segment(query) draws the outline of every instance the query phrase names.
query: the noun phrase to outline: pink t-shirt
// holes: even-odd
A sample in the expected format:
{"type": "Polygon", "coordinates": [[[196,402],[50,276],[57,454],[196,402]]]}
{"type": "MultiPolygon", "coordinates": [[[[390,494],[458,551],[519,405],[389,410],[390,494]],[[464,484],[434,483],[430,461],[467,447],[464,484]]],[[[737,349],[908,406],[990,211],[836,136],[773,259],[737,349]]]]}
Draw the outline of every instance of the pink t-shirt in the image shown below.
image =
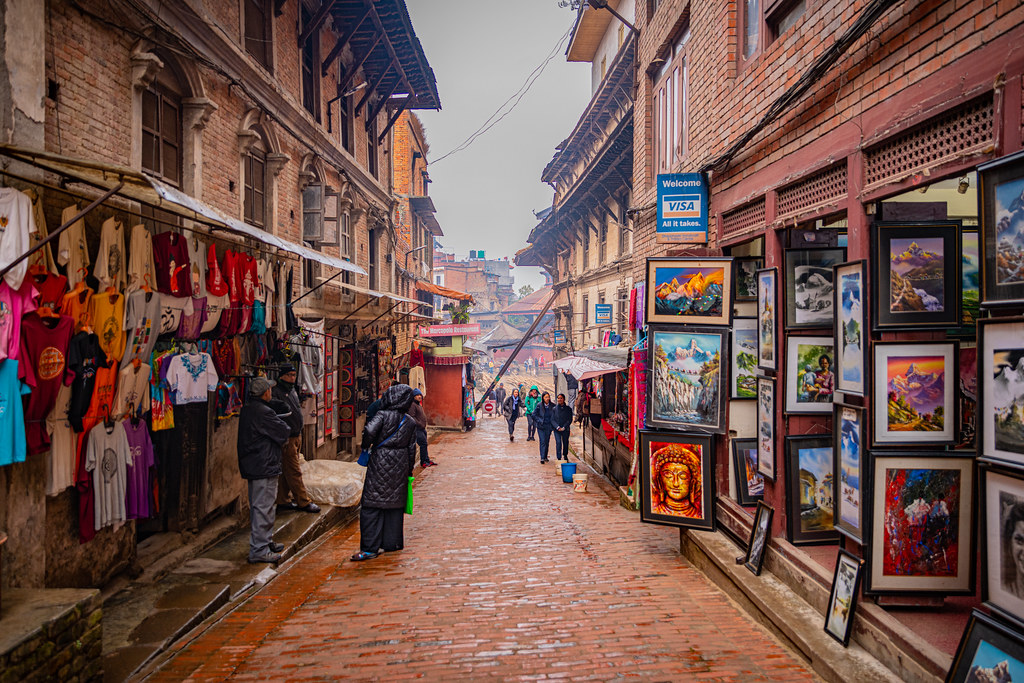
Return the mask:
{"type": "Polygon", "coordinates": [[[19,358],[21,320],[23,315],[37,308],[34,298],[38,295],[30,279],[25,279],[20,289],[16,291],[11,289],[5,280],[0,283],[0,360],[8,358],[13,360],[19,358]]]}

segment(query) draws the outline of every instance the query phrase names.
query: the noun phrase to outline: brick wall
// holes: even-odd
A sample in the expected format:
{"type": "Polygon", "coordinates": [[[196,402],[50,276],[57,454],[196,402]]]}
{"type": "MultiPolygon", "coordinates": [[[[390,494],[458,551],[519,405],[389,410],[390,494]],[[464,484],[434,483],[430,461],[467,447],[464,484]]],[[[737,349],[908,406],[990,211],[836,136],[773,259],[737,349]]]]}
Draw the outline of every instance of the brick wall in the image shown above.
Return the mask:
{"type": "Polygon", "coordinates": [[[0,653],[0,677],[5,681],[103,681],[102,662],[102,602],[99,592],[72,589],[45,591],[17,589],[4,592],[5,610],[9,628],[16,630],[20,625],[32,623],[33,628],[15,641],[8,650],[0,653]]]}

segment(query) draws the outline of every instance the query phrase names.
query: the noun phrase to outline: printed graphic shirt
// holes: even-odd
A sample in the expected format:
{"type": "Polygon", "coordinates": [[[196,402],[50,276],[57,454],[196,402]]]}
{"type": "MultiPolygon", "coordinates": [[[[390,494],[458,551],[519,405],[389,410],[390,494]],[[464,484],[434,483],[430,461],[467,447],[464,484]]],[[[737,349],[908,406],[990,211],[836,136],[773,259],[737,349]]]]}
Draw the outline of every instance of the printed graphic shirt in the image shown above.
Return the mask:
{"type": "Polygon", "coordinates": [[[106,355],[101,346],[97,335],[85,332],[78,332],[72,336],[67,357],[68,366],[73,374],[72,393],[69,410],[69,419],[76,432],[83,432],[83,420],[89,409],[96,383],[97,370],[106,367],[106,355]]]}
{"type": "Polygon", "coordinates": [[[239,325],[238,333],[249,331],[252,325],[253,309],[259,282],[258,277],[257,263],[254,258],[240,253],[237,260],[242,289],[242,315],[239,325]]]}
{"type": "Polygon", "coordinates": [[[27,279],[18,290],[12,290],[6,280],[0,281],[0,360],[7,358],[17,360],[19,356],[22,320],[24,315],[36,309],[34,298],[36,292],[32,284],[31,279],[27,279]]]}
{"type": "Polygon", "coordinates": [[[21,395],[30,393],[31,389],[19,380],[19,362],[12,359],[0,361],[0,466],[23,462],[26,458],[26,444],[25,423],[21,395]]]}
{"type": "Polygon", "coordinates": [[[151,374],[151,366],[141,363],[137,369],[131,364],[121,369],[118,377],[116,397],[112,414],[118,417],[125,415],[130,409],[139,416],[150,411],[150,390],[149,385],[151,374]]]}
{"type": "Polygon", "coordinates": [[[169,351],[154,355],[151,365],[152,371],[150,383],[151,409],[151,422],[153,431],[174,428],[173,404],[170,398],[170,392],[162,376],[167,375],[163,369],[173,356],[169,351]]]}
{"type": "Polygon", "coordinates": [[[102,423],[98,424],[90,431],[85,456],[85,470],[92,473],[92,484],[94,500],[94,529],[98,530],[113,523],[126,521],[125,505],[127,482],[127,468],[131,461],[131,452],[124,426],[121,422],[114,422],[109,428],[102,423]]]}
{"type": "Polygon", "coordinates": [[[154,449],[145,420],[138,420],[135,424],[130,420],[125,420],[123,424],[130,451],[130,460],[127,468],[126,515],[127,519],[145,519],[151,517],[150,500],[150,470],[155,464],[154,449]]]}
{"type": "Polygon", "coordinates": [[[208,400],[207,392],[216,390],[219,378],[212,359],[210,355],[206,353],[181,354],[174,357],[170,362],[167,373],[167,383],[173,393],[173,400],[176,405],[181,405],[187,403],[204,402],[208,400]]]}
{"type": "Polygon", "coordinates": [[[206,320],[207,312],[206,297],[197,297],[192,299],[191,305],[193,309],[193,313],[189,315],[182,315],[177,334],[178,337],[184,339],[198,339],[201,333],[204,324],[206,320]]]}
{"type": "Polygon", "coordinates": [[[214,296],[226,296],[228,293],[228,286],[219,263],[218,264],[215,245],[211,244],[208,248],[207,253],[207,293],[214,296]]]}
{"type": "MultiPolygon", "coordinates": [[[[85,223],[83,219],[78,219],[58,237],[58,264],[65,266],[69,285],[73,286],[85,278],[86,271],[91,262],[85,235],[85,223]]],[[[77,205],[72,205],[65,208],[62,213],[61,220],[62,224],[66,223],[80,212],[77,205]]]]}
{"type": "MultiPolygon", "coordinates": [[[[13,188],[0,188],[0,269],[4,268],[30,249],[30,235],[37,232],[31,200],[23,193],[13,188]]],[[[27,273],[29,264],[26,259],[5,274],[4,279],[13,290],[20,289],[27,273]]]]}
{"type": "Polygon", "coordinates": [[[125,329],[128,333],[126,351],[122,359],[121,366],[125,367],[130,364],[132,359],[137,358],[144,362],[148,361],[159,332],[162,308],[161,303],[161,295],[155,291],[148,293],[143,290],[137,290],[129,294],[126,308],[125,329]]]}
{"type": "Polygon", "coordinates": [[[129,292],[142,287],[146,283],[146,276],[148,276],[148,285],[153,288],[156,284],[153,257],[153,248],[152,237],[148,229],[142,224],[132,226],[128,273],[128,285],[127,289],[129,292]]]}
{"type": "Polygon", "coordinates": [[[75,324],[75,331],[81,330],[92,325],[90,305],[94,292],[90,287],[85,287],[80,291],[73,290],[64,295],[60,308],[60,313],[71,317],[75,324]]]}
{"type": "Polygon", "coordinates": [[[157,235],[152,238],[153,246],[153,255],[156,272],[156,288],[162,293],[178,297],[191,295],[192,291],[190,263],[186,238],[176,233],[169,231],[157,235]]]}
{"type": "Polygon", "coordinates": [[[58,313],[67,290],[67,278],[61,275],[50,273],[44,277],[33,279],[33,283],[36,289],[39,293],[37,301],[39,307],[46,307],[58,313]]]}
{"type": "Polygon", "coordinates": [[[176,333],[178,329],[183,316],[191,316],[194,312],[192,297],[183,297],[161,296],[161,313],[159,334],[165,334],[176,333]]]}
{"type": "Polygon", "coordinates": [[[73,429],[68,419],[68,412],[71,395],[71,386],[62,384],[58,392],[55,405],[46,420],[46,427],[50,442],[50,449],[46,495],[54,496],[75,484],[75,472],[76,440],[73,429]]]}
{"type": "Polygon", "coordinates": [[[45,421],[53,409],[61,387],[70,385],[74,377],[67,364],[67,356],[74,325],[70,317],[64,316],[54,319],[40,317],[36,312],[25,316],[22,324],[21,357],[23,361],[20,365],[24,380],[32,390],[25,407],[27,443],[29,453],[34,454],[46,451],[51,445],[45,421]]]}
{"type": "Polygon", "coordinates": [[[101,237],[95,268],[93,274],[100,283],[100,289],[114,287],[119,290],[124,288],[125,279],[124,226],[113,218],[109,218],[102,224],[101,237]]]}
{"type": "Polygon", "coordinates": [[[124,329],[125,317],[125,301],[123,296],[119,293],[112,295],[104,293],[92,296],[91,305],[92,311],[91,316],[93,329],[99,338],[101,346],[111,360],[116,363],[120,362],[125,350],[126,338],[124,329]]]}
{"type": "Polygon", "coordinates": [[[229,298],[226,294],[220,296],[208,295],[206,298],[206,311],[205,320],[201,329],[201,334],[205,334],[214,331],[218,326],[222,313],[230,304],[229,298]]]}
{"type": "Polygon", "coordinates": [[[186,239],[190,262],[190,280],[192,284],[192,291],[191,295],[194,297],[205,297],[207,293],[207,250],[206,245],[193,235],[186,239]]]}

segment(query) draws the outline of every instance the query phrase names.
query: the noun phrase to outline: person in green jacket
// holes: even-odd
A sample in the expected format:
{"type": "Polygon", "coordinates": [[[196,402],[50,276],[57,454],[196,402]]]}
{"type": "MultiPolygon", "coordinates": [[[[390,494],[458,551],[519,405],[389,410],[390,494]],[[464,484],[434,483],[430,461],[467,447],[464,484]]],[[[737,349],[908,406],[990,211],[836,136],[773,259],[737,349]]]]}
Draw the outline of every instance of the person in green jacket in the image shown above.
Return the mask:
{"type": "Polygon", "coordinates": [[[527,441],[535,441],[535,438],[537,426],[534,414],[536,408],[541,401],[538,386],[532,385],[527,396],[524,401],[524,406],[528,424],[528,437],[527,441]]]}

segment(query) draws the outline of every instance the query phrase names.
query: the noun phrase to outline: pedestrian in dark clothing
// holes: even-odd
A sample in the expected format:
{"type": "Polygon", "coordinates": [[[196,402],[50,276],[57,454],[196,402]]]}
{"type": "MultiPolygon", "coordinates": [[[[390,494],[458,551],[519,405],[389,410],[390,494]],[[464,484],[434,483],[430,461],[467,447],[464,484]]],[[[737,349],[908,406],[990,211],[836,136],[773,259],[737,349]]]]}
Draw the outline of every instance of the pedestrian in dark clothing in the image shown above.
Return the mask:
{"type": "Polygon", "coordinates": [[[397,384],[387,389],[381,398],[382,406],[363,429],[361,448],[371,452],[362,490],[360,518],[360,552],[351,557],[352,562],[375,558],[381,550],[388,552],[400,550],[404,547],[403,518],[407,500],[408,478],[412,473],[415,462],[415,440],[416,422],[407,415],[413,400],[413,389],[407,385],[397,384]]]}
{"type": "Polygon", "coordinates": [[[531,441],[535,440],[536,428],[536,424],[534,416],[534,411],[540,402],[540,395],[537,385],[532,385],[524,400],[525,414],[527,418],[528,430],[528,434],[527,441],[531,441]]]}
{"type": "Polygon", "coordinates": [[[292,429],[285,420],[291,415],[287,405],[279,401],[272,400],[272,392],[275,382],[259,376],[249,383],[249,398],[240,411],[237,441],[238,463],[241,476],[247,480],[251,530],[248,559],[250,563],[277,563],[285,546],[272,541],[278,480],[282,472],[282,447],[288,439],[292,429]]]}
{"type": "Polygon", "coordinates": [[[278,484],[277,503],[278,509],[289,509],[312,513],[320,513],[320,507],[310,499],[303,482],[300,461],[300,451],[303,420],[299,398],[296,386],[297,373],[293,365],[282,366],[276,385],[272,388],[272,397],[288,406],[290,413],[285,420],[289,425],[291,430],[289,438],[284,446],[282,454],[282,473],[278,484]],[[293,496],[295,500],[289,501],[289,496],[293,496]]]}
{"type": "Polygon", "coordinates": [[[504,402],[507,397],[507,393],[503,383],[499,383],[498,387],[494,391],[494,397],[496,402],[497,408],[495,412],[495,417],[498,417],[502,415],[504,402]]]}
{"type": "Polygon", "coordinates": [[[505,399],[502,406],[503,414],[507,422],[510,442],[514,442],[514,435],[515,423],[519,416],[522,408],[522,403],[518,389],[513,389],[512,394],[505,399]]]}
{"type": "Polygon", "coordinates": [[[553,421],[555,405],[551,401],[551,397],[549,392],[544,392],[541,396],[540,402],[536,407],[533,414],[539,445],[540,462],[545,464],[548,460],[548,452],[553,426],[553,421]]]}
{"type": "MultiPolygon", "coordinates": [[[[365,423],[367,424],[372,420],[375,415],[383,406],[383,397],[381,396],[374,400],[367,408],[365,416],[365,423]]],[[[399,382],[395,381],[391,383],[391,387],[399,385],[399,382]]]]}
{"type": "Polygon", "coordinates": [[[420,389],[413,389],[414,400],[409,409],[408,414],[416,423],[415,439],[416,443],[419,447],[420,459],[420,465],[424,468],[436,465],[437,463],[431,460],[428,455],[427,424],[427,418],[424,410],[422,406],[423,396],[420,389]]]}
{"type": "Polygon", "coordinates": [[[561,461],[564,457],[568,461],[568,448],[571,425],[573,421],[573,414],[572,410],[567,404],[565,394],[558,394],[553,412],[552,420],[553,432],[555,441],[556,459],[561,461]]]}

